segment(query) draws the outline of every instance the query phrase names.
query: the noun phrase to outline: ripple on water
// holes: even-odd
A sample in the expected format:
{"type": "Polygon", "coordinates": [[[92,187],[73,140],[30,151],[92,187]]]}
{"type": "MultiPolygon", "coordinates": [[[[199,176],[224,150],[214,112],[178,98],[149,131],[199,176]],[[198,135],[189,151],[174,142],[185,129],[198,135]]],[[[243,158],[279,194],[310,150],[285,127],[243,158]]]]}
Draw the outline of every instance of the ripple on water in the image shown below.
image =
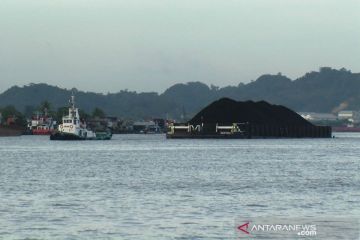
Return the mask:
{"type": "Polygon", "coordinates": [[[0,239],[133,239],[238,239],[234,229],[234,221],[240,216],[284,216],[291,217],[321,215],[332,216],[359,216],[360,188],[359,162],[360,150],[359,138],[345,136],[332,139],[302,139],[274,140],[264,139],[219,141],[215,140],[178,140],[167,141],[163,135],[115,135],[113,140],[101,142],[51,142],[48,137],[26,136],[18,138],[0,138],[0,239]]]}

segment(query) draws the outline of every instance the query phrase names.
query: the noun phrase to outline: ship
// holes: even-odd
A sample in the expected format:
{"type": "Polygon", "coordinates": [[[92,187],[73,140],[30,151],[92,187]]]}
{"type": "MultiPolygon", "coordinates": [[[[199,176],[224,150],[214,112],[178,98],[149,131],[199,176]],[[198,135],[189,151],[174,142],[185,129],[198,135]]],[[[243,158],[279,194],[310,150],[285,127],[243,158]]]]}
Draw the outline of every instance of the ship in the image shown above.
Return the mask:
{"type": "Polygon", "coordinates": [[[24,132],[25,131],[25,127],[22,126],[17,123],[16,122],[16,116],[12,116],[8,117],[7,118],[5,122],[2,121],[3,117],[1,111],[0,113],[0,137],[17,136],[21,136],[24,132]]]}
{"type": "Polygon", "coordinates": [[[29,120],[27,132],[30,134],[35,135],[51,135],[51,134],[55,129],[56,121],[54,121],[52,117],[48,116],[47,112],[46,108],[44,114],[40,114],[38,111],[32,118],[30,122],[29,120]]]}
{"type": "Polygon", "coordinates": [[[21,136],[25,129],[19,126],[6,126],[0,125],[0,137],[18,136],[21,136]]]}
{"type": "Polygon", "coordinates": [[[109,140],[113,137],[111,131],[95,132],[88,128],[85,121],[81,121],[78,108],[75,107],[75,97],[73,93],[70,100],[70,105],[67,116],[63,116],[61,125],[59,123],[57,130],[53,132],[50,136],[50,140],[109,140]]]}

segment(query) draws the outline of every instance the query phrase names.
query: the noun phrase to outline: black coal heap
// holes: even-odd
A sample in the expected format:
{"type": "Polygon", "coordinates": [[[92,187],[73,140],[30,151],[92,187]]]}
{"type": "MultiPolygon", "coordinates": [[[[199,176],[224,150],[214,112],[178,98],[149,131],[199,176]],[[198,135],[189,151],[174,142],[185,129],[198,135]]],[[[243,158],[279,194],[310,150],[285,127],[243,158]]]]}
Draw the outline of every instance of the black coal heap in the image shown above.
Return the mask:
{"type": "Polygon", "coordinates": [[[227,98],[222,98],[210,104],[193,117],[188,123],[195,125],[203,123],[206,124],[218,124],[247,123],[258,125],[290,126],[313,126],[312,124],[293,111],[281,105],[273,105],[263,101],[256,102],[250,101],[240,102],[227,98]]]}

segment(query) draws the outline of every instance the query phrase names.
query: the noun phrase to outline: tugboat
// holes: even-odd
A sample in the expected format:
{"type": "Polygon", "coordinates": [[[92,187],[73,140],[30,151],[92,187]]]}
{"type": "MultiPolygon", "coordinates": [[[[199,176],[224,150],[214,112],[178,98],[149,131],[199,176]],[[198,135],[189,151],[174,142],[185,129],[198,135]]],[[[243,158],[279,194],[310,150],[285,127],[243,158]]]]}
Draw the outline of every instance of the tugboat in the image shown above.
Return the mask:
{"type": "Polygon", "coordinates": [[[33,116],[31,120],[28,124],[28,128],[27,130],[28,134],[35,135],[51,135],[51,134],[54,130],[54,125],[55,127],[56,123],[52,118],[48,116],[47,111],[47,109],[45,109],[44,114],[41,114],[38,112],[33,116]]]}
{"type": "Polygon", "coordinates": [[[79,114],[78,108],[75,107],[75,97],[76,96],[72,95],[70,100],[69,115],[62,117],[62,124],[59,124],[58,128],[55,132],[50,135],[50,140],[110,140],[112,136],[112,132],[100,132],[96,133],[89,129],[87,127],[85,122],[81,122],[79,114]]]}

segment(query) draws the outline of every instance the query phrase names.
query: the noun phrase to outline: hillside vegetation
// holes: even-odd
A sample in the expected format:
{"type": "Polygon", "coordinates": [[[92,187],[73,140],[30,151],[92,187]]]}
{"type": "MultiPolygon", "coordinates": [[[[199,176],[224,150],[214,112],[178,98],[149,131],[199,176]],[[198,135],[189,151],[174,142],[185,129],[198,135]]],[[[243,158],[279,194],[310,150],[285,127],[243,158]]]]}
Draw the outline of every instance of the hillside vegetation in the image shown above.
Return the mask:
{"type": "MultiPolygon", "coordinates": [[[[294,80],[280,74],[274,75],[262,75],[258,79],[247,84],[241,83],[237,86],[230,86],[221,88],[214,86],[209,86],[200,82],[192,82],[173,85],[161,94],[153,92],[141,93],[123,90],[116,93],[102,94],[75,90],[77,105],[86,112],[91,112],[96,108],[103,109],[107,115],[116,116],[124,118],[142,119],[159,117],[180,119],[182,116],[189,119],[200,110],[213,101],[226,96],[235,100],[250,100],[257,101],[264,100],[274,104],[280,104],[296,111],[327,112],[336,112],[343,109],[360,109],[360,74],[343,69],[338,70],[324,67],[317,71],[310,72],[299,78],[294,80]]],[[[65,89],[45,84],[31,84],[21,87],[15,86],[0,94],[0,107],[12,105],[22,112],[29,112],[44,101],[48,101],[54,109],[65,106],[73,89],[65,89]]]]}

